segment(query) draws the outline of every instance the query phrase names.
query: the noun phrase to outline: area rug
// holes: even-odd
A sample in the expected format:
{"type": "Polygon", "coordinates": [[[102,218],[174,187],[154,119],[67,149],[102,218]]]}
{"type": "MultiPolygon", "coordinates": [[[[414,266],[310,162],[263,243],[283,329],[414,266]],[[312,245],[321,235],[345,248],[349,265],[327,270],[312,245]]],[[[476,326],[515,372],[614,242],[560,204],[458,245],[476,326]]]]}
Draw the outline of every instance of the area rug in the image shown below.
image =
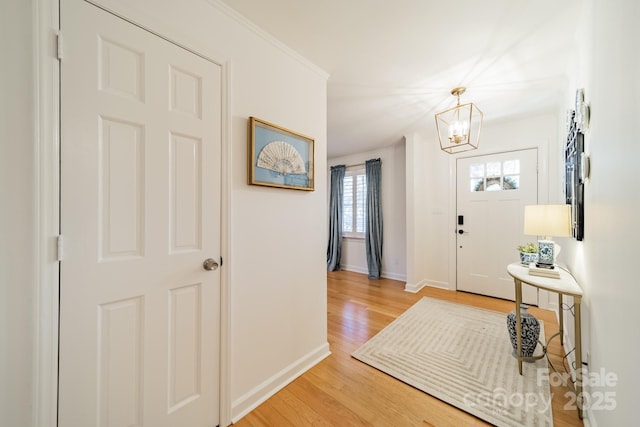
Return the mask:
{"type": "MultiPolygon", "coordinates": [[[[414,305],[352,354],[353,357],[437,398],[496,426],[553,426],[547,362],[544,358],[532,363],[523,363],[523,376],[519,375],[517,361],[512,355],[512,349],[507,330],[505,314],[425,297],[414,305]]],[[[544,343],[543,326],[541,321],[541,339],[544,343]]]]}

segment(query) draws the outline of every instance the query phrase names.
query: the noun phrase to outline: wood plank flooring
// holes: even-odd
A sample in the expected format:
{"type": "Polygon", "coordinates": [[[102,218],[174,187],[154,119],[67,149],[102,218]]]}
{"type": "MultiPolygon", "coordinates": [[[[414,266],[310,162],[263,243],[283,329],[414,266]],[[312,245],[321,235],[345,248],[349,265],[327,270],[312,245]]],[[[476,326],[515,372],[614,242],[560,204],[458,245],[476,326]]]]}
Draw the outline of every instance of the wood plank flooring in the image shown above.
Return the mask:
{"type": "MultiPolygon", "coordinates": [[[[387,279],[369,281],[365,275],[351,272],[341,271],[328,273],[328,338],[332,355],[295,380],[236,423],[237,427],[288,426],[436,426],[484,426],[488,424],[460,410],[426,394],[352,358],[350,354],[425,295],[431,297],[506,313],[514,309],[513,302],[506,301],[460,292],[426,288],[415,294],[404,292],[404,282],[387,279]]],[[[555,427],[582,426],[575,409],[566,406],[570,401],[567,387],[551,387],[554,423],[555,427]]],[[[548,338],[559,329],[554,313],[532,307],[529,311],[545,323],[545,333],[548,338]]],[[[557,338],[550,346],[549,350],[553,363],[561,364],[562,349],[557,338]]]]}

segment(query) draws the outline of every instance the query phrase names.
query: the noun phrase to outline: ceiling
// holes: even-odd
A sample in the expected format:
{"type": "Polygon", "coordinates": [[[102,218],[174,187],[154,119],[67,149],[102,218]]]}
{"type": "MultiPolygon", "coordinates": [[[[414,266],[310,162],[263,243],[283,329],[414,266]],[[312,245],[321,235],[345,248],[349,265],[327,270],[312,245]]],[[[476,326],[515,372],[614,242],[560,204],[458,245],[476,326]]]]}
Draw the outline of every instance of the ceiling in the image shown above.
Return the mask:
{"type": "Polygon", "coordinates": [[[328,83],[327,140],[328,157],[332,158],[396,144],[406,135],[415,132],[436,136],[434,114],[456,104],[450,90],[457,86],[467,86],[462,102],[474,102],[484,114],[484,124],[496,120],[557,107],[567,86],[566,67],[574,47],[580,0],[255,0],[222,0],[258,26],[330,74],[328,83]]]}

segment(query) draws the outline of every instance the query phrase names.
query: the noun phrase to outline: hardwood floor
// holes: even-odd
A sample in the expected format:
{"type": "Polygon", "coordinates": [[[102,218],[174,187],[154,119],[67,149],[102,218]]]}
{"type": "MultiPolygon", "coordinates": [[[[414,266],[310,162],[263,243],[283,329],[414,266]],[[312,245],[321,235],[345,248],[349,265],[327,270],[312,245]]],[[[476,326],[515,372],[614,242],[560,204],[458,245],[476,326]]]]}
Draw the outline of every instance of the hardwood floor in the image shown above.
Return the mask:
{"type": "MultiPolygon", "coordinates": [[[[352,358],[350,354],[424,296],[446,300],[506,313],[514,309],[512,302],[465,293],[431,288],[426,288],[415,294],[404,292],[404,282],[386,279],[370,281],[362,274],[342,271],[328,273],[328,337],[332,355],[305,373],[236,423],[237,427],[283,426],[484,426],[488,424],[464,412],[352,358]]],[[[555,427],[582,426],[575,409],[565,407],[571,400],[565,396],[568,388],[552,386],[553,404],[552,408],[555,427]]],[[[532,307],[529,311],[544,322],[546,337],[558,331],[554,313],[532,307]]],[[[553,362],[561,364],[562,350],[557,339],[548,348],[553,362]]]]}

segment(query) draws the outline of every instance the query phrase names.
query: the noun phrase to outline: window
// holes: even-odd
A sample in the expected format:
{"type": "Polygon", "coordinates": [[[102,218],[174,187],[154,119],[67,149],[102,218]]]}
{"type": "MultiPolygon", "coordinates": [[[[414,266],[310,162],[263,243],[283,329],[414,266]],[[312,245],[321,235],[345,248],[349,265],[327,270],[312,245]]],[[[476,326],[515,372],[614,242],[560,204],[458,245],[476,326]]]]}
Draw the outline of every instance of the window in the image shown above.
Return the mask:
{"type": "Polygon", "coordinates": [[[366,179],[365,170],[361,169],[359,170],[347,171],[344,178],[343,191],[343,225],[342,227],[343,235],[347,237],[355,237],[364,238],[366,219],[366,211],[365,207],[366,199],[366,179]]]}
{"type": "Polygon", "coordinates": [[[520,184],[520,163],[518,159],[512,160],[472,164],[469,169],[470,183],[470,192],[487,191],[497,191],[518,189],[520,184]]]}

